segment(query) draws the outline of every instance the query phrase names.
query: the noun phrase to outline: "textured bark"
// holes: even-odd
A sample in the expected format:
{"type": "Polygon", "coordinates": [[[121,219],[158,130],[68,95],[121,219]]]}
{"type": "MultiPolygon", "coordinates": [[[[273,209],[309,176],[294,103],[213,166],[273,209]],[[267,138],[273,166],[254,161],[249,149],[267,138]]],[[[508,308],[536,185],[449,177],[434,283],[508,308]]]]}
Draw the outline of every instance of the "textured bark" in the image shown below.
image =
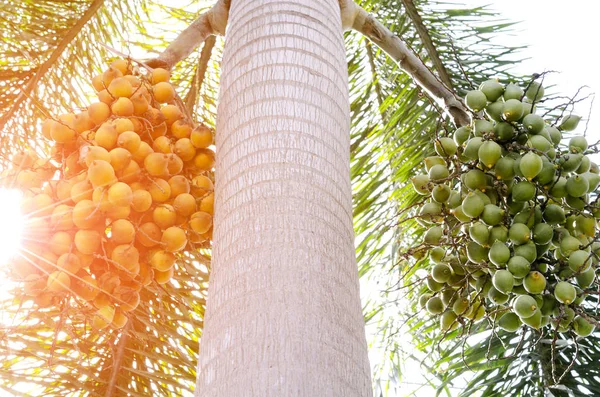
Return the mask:
{"type": "Polygon", "coordinates": [[[205,323],[200,352],[196,396],[284,396],[372,396],[371,385],[354,247],[349,160],[349,109],[347,68],[338,0],[236,0],[231,3],[223,62],[217,123],[216,205],[213,258],[205,323]]]}

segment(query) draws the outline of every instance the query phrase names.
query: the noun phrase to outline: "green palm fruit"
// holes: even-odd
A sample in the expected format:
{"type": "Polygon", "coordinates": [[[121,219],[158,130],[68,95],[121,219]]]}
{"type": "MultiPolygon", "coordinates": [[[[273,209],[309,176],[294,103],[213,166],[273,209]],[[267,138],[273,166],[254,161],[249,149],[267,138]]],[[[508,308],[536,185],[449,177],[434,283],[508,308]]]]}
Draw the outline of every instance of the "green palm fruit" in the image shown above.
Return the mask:
{"type": "Polygon", "coordinates": [[[451,267],[445,264],[436,264],[432,269],[431,273],[431,277],[437,282],[442,284],[447,282],[452,274],[452,272],[451,267]]]}
{"type": "Polygon", "coordinates": [[[589,173],[590,172],[597,175],[600,174],[600,167],[595,162],[591,162],[590,167],[589,173]]]}
{"type": "Polygon", "coordinates": [[[591,267],[591,254],[586,251],[582,250],[577,250],[572,252],[569,256],[568,263],[570,269],[577,273],[583,272],[587,270],[591,267]]]}
{"type": "Polygon", "coordinates": [[[536,105],[531,102],[528,98],[524,98],[523,102],[522,100],[523,110],[523,115],[524,117],[530,114],[534,114],[536,111],[536,105]]]}
{"type": "Polygon", "coordinates": [[[506,244],[499,241],[495,241],[492,245],[488,254],[489,260],[497,266],[502,267],[507,263],[510,258],[510,249],[506,245],[506,244]]]}
{"type": "Polygon", "coordinates": [[[540,172],[535,178],[536,182],[542,185],[548,185],[555,180],[556,172],[556,165],[548,161],[544,161],[542,168],[540,172]]]}
{"type": "Polygon", "coordinates": [[[448,208],[453,209],[460,206],[462,203],[462,199],[461,195],[458,191],[452,190],[449,197],[447,201],[447,204],[448,208]]]}
{"type": "Polygon", "coordinates": [[[434,165],[440,165],[447,166],[446,162],[442,157],[438,156],[429,156],[424,159],[424,160],[425,165],[427,173],[434,165]]]}
{"type": "Polygon", "coordinates": [[[472,190],[484,190],[487,184],[486,177],[485,173],[478,169],[472,169],[464,174],[463,181],[466,187],[472,190]]]}
{"type": "Polygon", "coordinates": [[[523,105],[521,101],[517,99],[510,99],[505,101],[502,114],[504,120],[511,122],[517,121],[523,117],[523,105]]]}
{"type": "Polygon", "coordinates": [[[541,157],[536,154],[532,152],[529,152],[522,157],[522,158],[519,166],[522,174],[530,181],[538,175],[541,171],[543,167],[543,161],[541,157]]]}
{"type": "Polygon", "coordinates": [[[444,203],[449,199],[451,192],[451,190],[449,186],[443,184],[439,184],[439,185],[434,186],[431,193],[432,193],[432,199],[436,202],[440,203],[444,203]]]}
{"type": "Polygon", "coordinates": [[[543,218],[548,224],[553,225],[562,224],[566,221],[566,217],[564,211],[562,207],[556,204],[548,204],[545,209],[543,213],[543,218]]]}
{"type": "Polygon", "coordinates": [[[509,298],[509,296],[500,292],[496,288],[492,287],[488,292],[487,296],[490,301],[497,305],[501,305],[507,302],[509,298]]]}
{"type": "Polygon", "coordinates": [[[527,146],[538,150],[542,152],[546,153],[553,149],[554,149],[552,144],[550,141],[540,134],[538,135],[533,135],[528,138],[527,142],[527,146]]]}
{"type": "Polygon", "coordinates": [[[425,308],[426,306],[427,301],[432,297],[432,295],[428,293],[424,293],[420,295],[418,300],[418,304],[420,308],[425,308]]]}
{"type": "Polygon", "coordinates": [[[581,197],[574,197],[570,195],[568,195],[565,199],[566,204],[570,207],[577,210],[584,210],[585,207],[588,201],[587,196],[588,195],[585,195],[581,197]]]}
{"type": "Polygon", "coordinates": [[[560,281],[555,285],[554,292],[555,298],[561,303],[568,305],[572,303],[576,298],[576,290],[574,286],[569,283],[564,281],[560,281]]]}
{"type": "Polygon", "coordinates": [[[538,310],[538,304],[536,300],[532,296],[528,295],[521,295],[513,302],[513,309],[515,313],[519,316],[521,320],[528,318],[534,315],[538,310]]]}
{"type": "Polygon", "coordinates": [[[515,223],[510,226],[508,233],[509,238],[513,244],[520,245],[525,243],[530,240],[531,230],[525,224],[521,223],[515,223]]]}
{"type": "Polygon", "coordinates": [[[586,288],[590,287],[593,283],[595,279],[595,270],[592,266],[586,270],[576,275],[576,280],[578,284],[581,288],[586,288]]]}
{"type": "Polygon", "coordinates": [[[533,328],[538,329],[542,326],[542,315],[540,310],[537,310],[532,316],[525,318],[522,317],[521,319],[523,323],[533,328]]]}
{"type": "Polygon", "coordinates": [[[572,131],[576,129],[581,119],[581,117],[576,115],[568,115],[563,117],[558,128],[562,131],[572,131]]]}
{"type": "Polygon", "coordinates": [[[550,195],[556,198],[563,198],[567,196],[568,194],[566,188],[567,180],[566,178],[561,176],[558,179],[554,184],[550,190],[550,195]]]}
{"type": "Polygon", "coordinates": [[[511,312],[508,312],[503,314],[500,318],[498,322],[498,326],[505,331],[513,333],[517,331],[521,327],[522,323],[520,319],[516,314],[511,312]]]}
{"type": "Polygon", "coordinates": [[[449,157],[455,154],[457,150],[457,146],[453,139],[448,137],[443,137],[436,139],[434,145],[436,153],[440,156],[445,157],[449,157]]]}
{"type": "Polygon", "coordinates": [[[514,286],[514,277],[511,272],[507,270],[502,269],[496,271],[492,279],[493,286],[500,292],[504,294],[509,294],[512,290],[514,286]]]}
{"type": "Polygon", "coordinates": [[[544,294],[542,297],[543,303],[541,309],[543,317],[544,316],[548,316],[552,315],[552,314],[557,302],[552,294],[544,294]]]}
{"type": "Polygon", "coordinates": [[[488,249],[472,241],[467,244],[467,255],[470,261],[480,264],[486,262],[488,258],[488,249]]]}
{"type": "Polygon", "coordinates": [[[531,229],[537,222],[541,221],[542,215],[541,210],[538,206],[532,207],[526,206],[523,210],[516,214],[513,218],[513,223],[520,223],[524,224],[531,229]]]}
{"type": "Polygon", "coordinates": [[[471,218],[475,218],[479,216],[483,211],[485,204],[482,198],[473,192],[470,192],[463,201],[462,206],[463,213],[471,218]]]}
{"type": "Polygon", "coordinates": [[[580,166],[574,171],[578,174],[582,174],[587,172],[588,171],[589,171],[591,165],[591,161],[589,157],[584,155],[580,164],[580,166]]]}
{"type": "Polygon", "coordinates": [[[588,189],[588,194],[597,190],[599,185],[600,185],[600,175],[590,172],[586,172],[582,174],[588,181],[589,188],[588,189]]]}
{"type": "Polygon", "coordinates": [[[471,138],[465,142],[465,148],[463,154],[467,159],[472,160],[477,160],[478,158],[478,152],[479,148],[483,143],[483,139],[480,137],[475,137],[471,138]]]}
{"type": "Polygon", "coordinates": [[[444,248],[440,247],[433,247],[429,252],[431,261],[436,264],[443,263],[445,259],[446,255],[446,252],[444,248]]]}
{"type": "Polygon", "coordinates": [[[471,239],[477,243],[482,246],[486,246],[488,243],[489,231],[487,226],[480,222],[474,222],[469,228],[469,235],[471,239]]]}
{"type": "Polygon", "coordinates": [[[464,126],[459,128],[454,132],[454,134],[453,138],[455,143],[460,146],[461,145],[468,140],[469,137],[472,131],[470,126],[464,126]]]}
{"type": "Polygon", "coordinates": [[[513,247],[515,256],[522,256],[531,263],[533,263],[537,257],[537,251],[535,243],[531,241],[527,243],[513,247]]]}
{"type": "Polygon", "coordinates": [[[521,181],[514,185],[512,189],[512,194],[511,196],[514,201],[521,202],[529,201],[535,199],[536,189],[533,183],[526,181],[521,181]]]}
{"type": "Polygon", "coordinates": [[[512,99],[516,99],[520,100],[522,96],[523,98],[524,93],[523,89],[517,85],[512,83],[509,83],[505,88],[504,94],[503,96],[505,101],[508,100],[512,99]]]}
{"type": "Polygon", "coordinates": [[[521,285],[515,285],[515,287],[513,289],[512,293],[516,295],[527,295],[527,292],[522,285],[522,279],[515,279],[515,283],[517,283],[519,280],[521,283],[521,285]]]}
{"type": "Polygon", "coordinates": [[[575,171],[579,167],[581,163],[583,158],[583,154],[579,153],[570,153],[564,155],[561,159],[561,167],[564,172],[571,172],[575,171]]]}
{"type": "Polygon", "coordinates": [[[467,93],[465,97],[465,101],[468,108],[474,112],[478,112],[485,108],[487,101],[487,97],[482,91],[478,90],[472,90],[467,93]]]}
{"type": "Polygon", "coordinates": [[[485,112],[488,117],[493,120],[497,122],[501,122],[502,120],[502,112],[504,105],[503,101],[499,101],[491,103],[485,108],[485,112]]]}
{"type": "Polygon", "coordinates": [[[591,238],[595,236],[596,230],[596,223],[595,218],[583,215],[578,215],[575,220],[576,230],[580,233],[586,236],[591,238]]]}
{"type": "Polygon", "coordinates": [[[494,171],[497,178],[498,179],[506,180],[510,180],[514,178],[515,175],[514,170],[515,159],[508,157],[501,157],[496,163],[494,171]]]}
{"type": "Polygon", "coordinates": [[[545,290],[547,282],[543,274],[537,271],[531,271],[523,280],[523,285],[527,292],[531,294],[541,294],[545,290]]]}
{"type": "Polygon", "coordinates": [[[580,175],[575,175],[568,178],[566,186],[567,192],[570,196],[575,197],[581,197],[588,193],[587,192],[589,188],[589,184],[588,179],[580,175]]]}
{"type": "Polygon", "coordinates": [[[491,200],[489,196],[481,191],[479,190],[475,190],[472,192],[483,200],[484,206],[490,204],[491,204],[491,200]]]}
{"type": "Polygon", "coordinates": [[[428,195],[430,193],[429,188],[429,180],[430,182],[428,175],[416,175],[415,177],[411,178],[411,181],[415,190],[418,194],[424,195],[428,195]]]}
{"type": "Polygon", "coordinates": [[[490,226],[494,226],[499,224],[502,222],[505,212],[504,210],[497,206],[493,204],[488,204],[484,206],[484,209],[481,215],[481,220],[486,224],[490,226]]]}
{"type": "MultiPolygon", "coordinates": [[[[528,132],[532,134],[539,134],[544,129],[545,125],[544,119],[541,116],[533,114],[527,114],[523,119],[523,125],[528,132]]],[[[531,105],[529,105],[528,108],[531,108],[531,105]]]]}
{"type": "Polygon", "coordinates": [[[429,313],[433,315],[441,314],[443,312],[445,308],[443,303],[440,297],[436,296],[433,296],[428,300],[426,304],[426,308],[429,313]]]}
{"type": "MultiPolygon", "coordinates": [[[[537,259],[541,257],[548,252],[551,246],[551,244],[550,243],[542,245],[538,244],[536,244],[537,259]]],[[[541,270],[543,269],[547,269],[547,265],[545,264],[540,264],[539,267],[540,271],[544,272],[547,270],[541,270]]]]}
{"type": "Polygon", "coordinates": [[[435,223],[443,221],[442,212],[442,208],[441,204],[434,202],[429,202],[424,204],[421,208],[420,215],[422,219],[428,221],[435,223]]]}
{"type": "Polygon", "coordinates": [[[504,86],[496,80],[487,80],[481,84],[479,88],[485,95],[488,101],[493,102],[499,99],[503,95],[504,91],[504,86]]]}
{"type": "Polygon", "coordinates": [[[428,277],[426,281],[427,286],[430,291],[434,292],[438,292],[442,290],[444,288],[445,284],[436,282],[432,277],[428,277]]]}
{"type": "Polygon", "coordinates": [[[515,278],[524,278],[530,271],[531,267],[530,262],[526,259],[520,256],[513,256],[508,262],[507,266],[509,271],[512,273],[515,278]]]}
{"type": "MultiPolygon", "coordinates": [[[[515,136],[515,132],[514,128],[510,123],[504,122],[497,122],[494,128],[494,134],[499,141],[506,141],[511,139],[515,136]]],[[[504,103],[503,106],[504,110],[504,103]]]]}
{"type": "Polygon", "coordinates": [[[525,94],[529,100],[533,101],[531,102],[536,102],[540,100],[544,95],[544,89],[542,85],[535,81],[534,80],[529,86],[526,91],[525,94]]]}
{"type": "Polygon", "coordinates": [[[581,242],[576,238],[572,236],[568,235],[566,235],[561,239],[559,247],[561,252],[564,256],[568,256],[573,252],[580,249],[581,242]]]}
{"type": "Polygon", "coordinates": [[[545,128],[547,130],[552,142],[555,146],[559,144],[562,139],[562,135],[559,129],[553,126],[549,126],[545,128]]]}
{"type": "Polygon", "coordinates": [[[443,290],[439,296],[444,304],[445,307],[451,306],[454,302],[455,300],[458,296],[458,294],[456,290],[451,288],[448,288],[443,290]]]}
{"type": "Polygon", "coordinates": [[[440,329],[445,332],[453,330],[457,328],[459,324],[457,320],[457,315],[452,311],[447,311],[442,314],[442,315],[440,319],[440,329]]]}
{"type": "Polygon", "coordinates": [[[429,229],[425,234],[424,239],[424,243],[427,244],[434,245],[438,245],[443,235],[443,229],[439,226],[434,226],[429,229]]]}
{"type": "Polygon", "coordinates": [[[485,141],[480,147],[478,151],[478,156],[480,161],[488,168],[492,168],[500,158],[502,153],[502,149],[500,145],[493,141],[485,141]]]}
{"type": "Polygon", "coordinates": [[[505,226],[501,225],[500,225],[492,227],[489,231],[489,240],[487,240],[491,243],[498,241],[505,243],[508,239],[508,230],[505,226]]]}
{"type": "Polygon", "coordinates": [[[455,208],[454,208],[450,211],[453,216],[459,221],[463,223],[471,221],[471,218],[465,214],[464,213],[461,205],[460,205],[455,208]]]}
{"type": "Polygon", "coordinates": [[[581,316],[577,316],[573,321],[572,325],[573,329],[578,336],[582,337],[586,337],[590,335],[596,327],[587,320],[581,316]]]}
{"type": "Polygon", "coordinates": [[[444,165],[441,165],[437,164],[433,166],[429,169],[428,175],[430,180],[433,181],[438,181],[446,178],[449,176],[449,172],[448,168],[444,165]]]}
{"type": "Polygon", "coordinates": [[[549,244],[552,240],[553,235],[554,231],[553,227],[547,223],[539,223],[534,226],[533,231],[533,240],[536,244],[540,245],[544,245],[549,244]]]}
{"type": "Polygon", "coordinates": [[[463,298],[458,298],[454,303],[452,307],[453,312],[457,315],[461,315],[465,313],[469,309],[470,305],[470,300],[465,297],[461,297],[463,298]]]}
{"type": "Polygon", "coordinates": [[[475,120],[474,123],[474,136],[482,137],[482,136],[493,133],[494,128],[494,124],[491,122],[487,120],[475,120]]]}

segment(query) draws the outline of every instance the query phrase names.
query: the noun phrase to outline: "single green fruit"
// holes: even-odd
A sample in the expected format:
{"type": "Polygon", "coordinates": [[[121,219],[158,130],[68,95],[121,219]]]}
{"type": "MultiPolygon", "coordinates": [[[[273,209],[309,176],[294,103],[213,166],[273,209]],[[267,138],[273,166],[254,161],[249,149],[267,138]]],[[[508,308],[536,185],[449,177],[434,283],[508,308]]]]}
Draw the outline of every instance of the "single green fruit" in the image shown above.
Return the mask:
{"type": "MultiPolygon", "coordinates": [[[[538,134],[544,129],[545,125],[544,119],[541,116],[533,114],[527,114],[523,119],[523,125],[528,132],[532,134],[538,134]]],[[[531,105],[528,106],[530,110],[531,105]]]]}
{"type": "Polygon", "coordinates": [[[538,82],[534,81],[532,81],[525,93],[528,99],[532,101],[532,102],[536,102],[540,100],[544,95],[544,88],[538,82]]]}
{"type": "Polygon", "coordinates": [[[486,177],[485,173],[478,169],[472,169],[463,175],[463,182],[470,190],[474,190],[478,189],[480,190],[484,190],[487,184],[486,177]]]}
{"type": "Polygon", "coordinates": [[[443,229],[439,226],[436,226],[432,227],[428,230],[427,231],[424,236],[424,243],[427,244],[434,245],[438,245],[443,235],[443,229]]]}
{"type": "Polygon", "coordinates": [[[464,126],[459,128],[455,131],[453,138],[456,145],[461,145],[468,140],[469,137],[472,131],[470,127],[468,126],[464,126]]]}
{"type": "Polygon", "coordinates": [[[508,239],[508,229],[503,225],[499,225],[492,227],[489,231],[489,242],[492,243],[496,241],[504,242],[505,244],[508,239]]]}
{"type": "Polygon", "coordinates": [[[543,274],[537,271],[532,271],[525,277],[523,281],[523,285],[527,292],[531,294],[541,294],[545,290],[547,282],[543,274]]]}
{"type": "Polygon", "coordinates": [[[424,293],[420,295],[418,300],[418,304],[420,308],[425,308],[426,306],[427,301],[432,297],[432,295],[428,293],[424,293]]]}
{"type": "Polygon", "coordinates": [[[552,143],[541,134],[537,135],[533,135],[528,138],[527,142],[527,146],[538,150],[545,153],[549,152],[549,151],[554,149],[552,143]]]}
{"type": "Polygon", "coordinates": [[[532,207],[526,206],[523,210],[516,214],[513,218],[513,223],[520,223],[524,224],[531,229],[535,224],[541,220],[541,210],[538,206],[532,207]]]}
{"type": "Polygon", "coordinates": [[[600,167],[595,162],[591,162],[590,167],[590,172],[596,174],[600,174],[600,167]]]}
{"type": "Polygon", "coordinates": [[[567,196],[568,194],[566,188],[567,179],[566,178],[561,176],[558,179],[551,188],[550,191],[550,195],[556,198],[563,198],[567,196]]]}
{"type": "Polygon", "coordinates": [[[500,145],[493,141],[485,141],[480,147],[478,151],[478,156],[480,161],[488,168],[492,168],[500,158],[502,153],[502,149],[500,145]]]}
{"type": "Polygon", "coordinates": [[[442,290],[440,295],[439,295],[445,307],[447,307],[454,303],[455,299],[458,297],[458,293],[455,289],[451,288],[447,288],[447,289],[442,290]]]}
{"type": "Polygon", "coordinates": [[[430,182],[428,175],[416,175],[415,177],[411,178],[411,181],[415,190],[418,194],[424,195],[428,195],[430,193],[429,188],[429,180],[430,182]]]}
{"type": "Polygon", "coordinates": [[[420,215],[423,220],[436,223],[440,222],[444,219],[441,214],[442,210],[441,204],[434,202],[429,202],[424,204],[421,208],[420,215]]]}
{"type": "Polygon", "coordinates": [[[468,108],[474,112],[478,112],[485,108],[487,102],[487,98],[485,94],[481,91],[477,90],[472,90],[467,93],[465,97],[465,101],[468,108]]]}
{"type": "Polygon", "coordinates": [[[579,272],[583,272],[589,269],[591,265],[591,254],[586,251],[582,250],[577,250],[572,252],[569,256],[568,263],[570,269],[577,273],[579,272]]]}
{"type": "Polygon", "coordinates": [[[589,185],[588,179],[580,175],[575,175],[568,178],[566,186],[567,192],[570,196],[575,197],[581,197],[588,193],[589,185]]]}
{"type": "Polygon", "coordinates": [[[519,245],[526,243],[530,240],[531,230],[525,224],[521,223],[514,223],[509,229],[509,235],[508,233],[509,238],[514,244],[519,245]]]}
{"type": "Polygon", "coordinates": [[[442,157],[438,156],[429,156],[424,159],[424,160],[425,165],[427,173],[434,165],[440,165],[447,166],[446,162],[442,157]]]}
{"type": "Polygon", "coordinates": [[[447,311],[442,314],[442,315],[440,319],[440,329],[443,331],[449,331],[453,330],[457,328],[459,324],[457,320],[457,315],[452,311],[447,311]]]}
{"type": "Polygon", "coordinates": [[[471,239],[480,245],[485,246],[488,244],[489,235],[489,231],[487,226],[480,222],[474,222],[469,228],[469,235],[471,239]]]}
{"type": "Polygon", "coordinates": [[[455,154],[457,150],[457,146],[453,139],[448,137],[442,137],[435,140],[435,144],[434,145],[436,153],[440,156],[445,157],[449,157],[455,154]]]}
{"type": "Polygon", "coordinates": [[[468,298],[462,297],[463,298],[458,298],[454,303],[452,309],[456,315],[460,315],[464,314],[468,310],[470,306],[470,302],[468,298]]]}
{"type": "Polygon", "coordinates": [[[459,222],[463,223],[471,221],[471,219],[469,216],[465,215],[462,209],[462,206],[459,205],[450,211],[451,213],[459,222]]]}
{"type": "MultiPolygon", "coordinates": [[[[514,128],[510,123],[504,122],[497,122],[494,128],[494,134],[499,141],[506,141],[511,139],[515,136],[515,132],[514,128]]],[[[504,108],[504,103],[502,107],[504,108]]]]}
{"type": "Polygon", "coordinates": [[[426,304],[426,308],[429,313],[435,315],[440,314],[445,310],[444,305],[440,297],[436,296],[434,296],[429,299],[426,304]]]}
{"type": "Polygon", "coordinates": [[[494,226],[501,223],[505,214],[505,211],[499,207],[493,204],[488,204],[484,206],[484,209],[481,215],[481,218],[484,223],[490,226],[494,226]]]}
{"type": "Polygon", "coordinates": [[[470,261],[480,264],[486,262],[488,258],[488,252],[489,250],[482,246],[474,242],[469,242],[467,245],[467,255],[470,261]]]}
{"type": "Polygon", "coordinates": [[[521,318],[524,324],[525,324],[533,328],[538,329],[542,326],[542,315],[540,310],[538,310],[533,313],[533,315],[526,318],[521,318]]]}
{"type": "Polygon", "coordinates": [[[442,290],[444,288],[445,284],[436,282],[433,278],[429,277],[428,277],[426,281],[427,286],[430,291],[434,292],[438,292],[442,290]]]}
{"type": "Polygon", "coordinates": [[[451,189],[447,185],[441,184],[440,185],[436,185],[432,190],[432,199],[437,202],[440,203],[445,203],[449,198],[451,193],[451,189]]]}
{"type": "Polygon", "coordinates": [[[535,181],[542,185],[548,185],[555,180],[556,172],[556,165],[548,161],[544,161],[542,168],[535,178],[535,181]]]}
{"type": "Polygon", "coordinates": [[[511,272],[507,270],[502,269],[496,271],[492,279],[493,286],[500,292],[504,294],[508,294],[512,291],[514,284],[514,277],[511,272]]]}
{"type": "Polygon", "coordinates": [[[434,280],[439,283],[446,283],[449,279],[452,274],[452,270],[451,270],[450,266],[449,266],[445,264],[437,264],[432,268],[431,275],[434,280]]]}
{"type": "Polygon", "coordinates": [[[555,146],[559,144],[562,139],[562,135],[559,129],[558,128],[551,126],[547,126],[546,129],[547,130],[552,142],[555,146]]]}
{"type": "Polygon", "coordinates": [[[502,315],[498,322],[498,326],[505,331],[510,332],[515,332],[519,329],[522,324],[521,320],[519,318],[516,314],[511,312],[507,312],[502,315]]]}
{"type": "Polygon", "coordinates": [[[530,114],[534,114],[536,111],[536,105],[532,103],[526,98],[524,98],[523,102],[522,100],[523,110],[523,115],[524,117],[530,114]]]}
{"type": "Polygon", "coordinates": [[[565,155],[561,157],[562,164],[561,162],[561,167],[564,172],[572,172],[577,170],[581,163],[584,155],[580,153],[570,153],[565,155]]]}
{"type": "Polygon", "coordinates": [[[504,86],[496,80],[487,80],[481,84],[479,88],[485,95],[488,101],[493,102],[499,99],[503,95],[504,91],[504,86]]]}
{"type": "Polygon", "coordinates": [[[560,281],[555,285],[554,294],[556,299],[561,303],[569,305],[576,299],[576,290],[574,286],[569,283],[564,281],[560,281]]]}
{"type": "Polygon", "coordinates": [[[596,327],[587,320],[581,316],[577,316],[573,321],[572,325],[575,332],[578,336],[582,337],[586,337],[590,335],[596,327]]]}
{"type": "Polygon", "coordinates": [[[521,101],[517,99],[510,99],[505,101],[502,114],[504,120],[511,122],[517,121],[523,117],[523,105],[521,101]]]}
{"type": "Polygon", "coordinates": [[[585,195],[581,197],[575,197],[568,195],[565,199],[566,204],[570,207],[574,209],[582,211],[585,207],[587,204],[588,200],[586,195],[585,195]]]}
{"type": "Polygon", "coordinates": [[[524,278],[530,271],[531,267],[530,262],[526,259],[520,256],[513,256],[508,262],[507,266],[509,271],[512,273],[515,278],[524,278]]]}
{"type": "Polygon", "coordinates": [[[543,316],[547,316],[552,315],[552,314],[557,302],[552,294],[545,294],[542,296],[543,300],[543,304],[541,309],[542,313],[543,316]]]}
{"type": "Polygon", "coordinates": [[[563,117],[558,128],[562,131],[572,131],[576,129],[581,119],[581,117],[576,115],[568,115],[563,117]]]}
{"type": "Polygon", "coordinates": [[[483,211],[485,204],[482,198],[473,192],[470,192],[463,201],[462,206],[463,213],[471,218],[475,218],[479,216],[483,211]]]}
{"type": "Polygon", "coordinates": [[[507,157],[501,157],[496,163],[494,171],[497,178],[498,179],[506,180],[510,180],[514,178],[515,174],[513,169],[515,161],[513,158],[507,157]]]}
{"type": "Polygon", "coordinates": [[[496,288],[492,287],[488,292],[487,296],[490,301],[497,305],[501,305],[507,302],[509,298],[509,296],[500,292],[496,288]]]}
{"type": "Polygon", "coordinates": [[[478,151],[480,147],[483,143],[483,139],[480,137],[474,137],[465,142],[464,156],[471,160],[477,160],[478,158],[478,151]]]}
{"type": "Polygon", "coordinates": [[[584,156],[580,165],[575,171],[578,174],[582,174],[588,172],[591,166],[591,161],[589,157],[585,155],[584,156]]]}
{"type": "Polygon", "coordinates": [[[432,181],[438,181],[446,178],[449,176],[449,172],[448,168],[444,165],[441,165],[437,164],[433,166],[432,166],[428,173],[429,179],[432,181]]]}
{"type": "Polygon", "coordinates": [[[515,300],[513,304],[513,309],[516,314],[522,319],[528,318],[534,315],[538,310],[538,306],[537,302],[534,298],[529,295],[520,295],[515,300]]]}
{"type": "Polygon", "coordinates": [[[526,181],[521,181],[514,185],[512,190],[512,194],[511,196],[514,201],[521,202],[529,201],[534,199],[536,192],[536,188],[534,184],[530,182],[526,181]]]}
{"type": "Polygon", "coordinates": [[[535,243],[530,241],[526,243],[518,246],[513,247],[514,253],[517,256],[522,256],[531,263],[533,263],[537,257],[537,249],[535,243]]]}
{"type": "Polygon", "coordinates": [[[502,120],[502,113],[504,105],[503,101],[499,101],[491,103],[485,108],[485,112],[488,117],[493,120],[497,122],[503,121],[502,120]]]}
{"type": "Polygon", "coordinates": [[[583,136],[576,136],[572,138],[571,139],[569,143],[569,148],[570,152],[575,153],[582,153],[586,151],[588,147],[588,143],[585,137],[583,136]]]}
{"type": "Polygon", "coordinates": [[[533,231],[533,240],[536,244],[540,245],[544,245],[550,243],[552,239],[554,231],[553,227],[547,223],[539,223],[534,226],[533,231]]]}
{"type": "Polygon", "coordinates": [[[519,166],[522,174],[530,181],[538,175],[541,171],[543,167],[543,161],[541,157],[536,154],[532,152],[529,152],[522,157],[522,158],[519,166]]]}
{"type": "Polygon", "coordinates": [[[524,93],[523,89],[517,85],[513,83],[509,83],[505,88],[504,94],[503,96],[505,101],[507,100],[514,99],[518,99],[520,100],[522,96],[523,98],[524,93]]]}
{"type": "Polygon", "coordinates": [[[561,252],[564,256],[568,256],[573,252],[580,249],[581,242],[576,238],[572,236],[568,235],[567,236],[563,236],[562,240],[560,241],[560,245],[559,247],[561,252]]]}
{"type": "Polygon", "coordinates": [[[562,207],[556,204],[548,204],[545,209],[543,213],[543,218],[547,223],[551,225],[562,224],[565,222],[566,218],[564,211],[562,207]]]}
{"type": "Polygon", "coordinates": [[[575,222],[576,230],[580,233],[586,236],[591,238],[595,236],[596,232],[596,221],[593,217],[584,215],[578,215],[575,222]]]}
{"type": "Polygon", "coordinates": [[[490,261],[497,266],[503,266],[507,263],[510,258],[510,249],[506,245],[506,244],[499,241],[495,241],[492,245],[489,252],[488,256],[490,261]]]}
{"type": "Polygon", "coordinates": [[[589,188],[588,189],[588,193],[591,193],[597,190],[599,185],[600,185],[600,175],[590,172],[586,172],[582,174],[588,181],[589,188]]]}
{"type": "Polygon", "coordinates": [[[430,256],[430,260],[435,264],[443,263],[445,259],[446,255],[446,252],[444,248],[440,247],[433,247],[429,252],[430,256]]]}
{"type": "Polygon", "coordinates": [[[474,135],[479,137],[483,137],[485,135],[490,134],[493,132],[494,128],[494,124],[491,122],[487,120],[481,120],[477,119],[479,120],[474,120],[473,125],[474,123],[474,135]]]}

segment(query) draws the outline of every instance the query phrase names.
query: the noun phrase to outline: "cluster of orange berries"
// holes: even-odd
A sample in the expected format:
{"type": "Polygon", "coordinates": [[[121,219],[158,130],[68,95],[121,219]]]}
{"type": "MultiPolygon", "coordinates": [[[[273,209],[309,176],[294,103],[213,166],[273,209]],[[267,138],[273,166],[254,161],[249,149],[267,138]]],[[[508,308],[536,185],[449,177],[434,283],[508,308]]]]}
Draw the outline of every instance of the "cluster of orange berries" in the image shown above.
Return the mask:
{"type": "Polygon", "coordinates": [[[107,71],[91,80],[100,100],[83,111],[61,115],[56,119],[47,119],[42,126],[42,135],[53,143],[51,156],[46,160],[31,150],[15,154],[12,159],[13,167],[4,172],[3,184],[18,188],[23,192],[22,212],[27,217],[22,251],[11,267],[16,279],[24,281],[24,292],[42,307],[52,305],[68,294],[88,301],[94,327],[101,328],[111,325],[119,329],[128,322],[128,314],[139,305],[141,289],[153,283],[165,284],[173,277],[175,264],[186,251],[209,246],[212,235],[213,183],[210,177],[214,164],[213,131],[204,125],[194,126],[177,104],[175,90],[169,82],[170,72],[160,68],[144,74],[124,59],[113,61],[107,71]]]}

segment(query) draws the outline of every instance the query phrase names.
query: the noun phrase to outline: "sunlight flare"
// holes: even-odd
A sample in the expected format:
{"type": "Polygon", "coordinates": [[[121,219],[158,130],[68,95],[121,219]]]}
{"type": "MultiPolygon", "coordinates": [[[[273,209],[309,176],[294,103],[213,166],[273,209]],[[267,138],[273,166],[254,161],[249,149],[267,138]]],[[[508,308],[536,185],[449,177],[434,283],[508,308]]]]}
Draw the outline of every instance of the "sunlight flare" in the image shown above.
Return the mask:
{"type": "Polygon", "coordinates": [[[24,218],[21,213],[20,208],[23,195],[20,191],[13,189],[0,189],[0,220],[3,226],[0,229],[0,266],[6,265],[13,256],[17,254],[21,247],[21,243],[24,224],[24,218]]]}

